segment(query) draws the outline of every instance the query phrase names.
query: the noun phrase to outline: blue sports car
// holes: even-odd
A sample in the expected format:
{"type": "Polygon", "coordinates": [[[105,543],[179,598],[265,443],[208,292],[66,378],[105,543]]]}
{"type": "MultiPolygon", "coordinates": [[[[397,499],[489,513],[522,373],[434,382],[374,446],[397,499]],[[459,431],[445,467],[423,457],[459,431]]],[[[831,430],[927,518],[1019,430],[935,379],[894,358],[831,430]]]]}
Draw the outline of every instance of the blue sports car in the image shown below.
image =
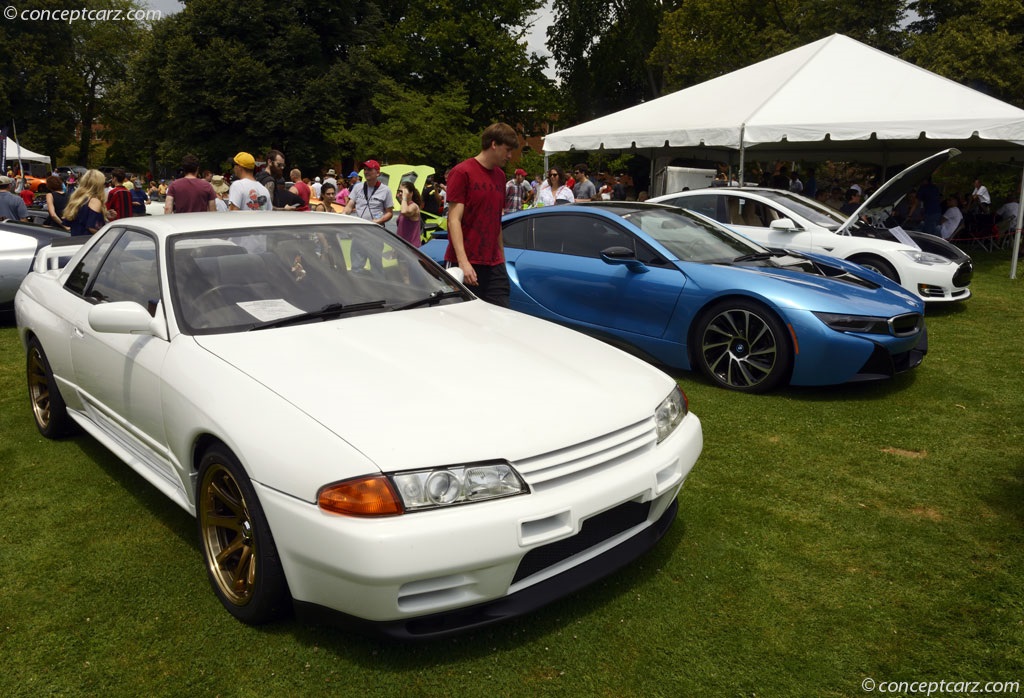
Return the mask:
{"type": "MultiPolygon", "coordinates": [[[[918,366],[927,350],[923,302],[883,276],[844,260],[807,253],[773,252],[700,215],[670,206],[624,202],[598,202],[531,209],[503,217],[503,234],[513,309],[575,328],[669,366],[687,370],[697,368],[722,387],[747,392],[764,392],[781,385],[824,385],[889,377],[918,366]]],[[[436,237],[421,249],[438,262],[442,260],[448,241],[436,237]]]]}

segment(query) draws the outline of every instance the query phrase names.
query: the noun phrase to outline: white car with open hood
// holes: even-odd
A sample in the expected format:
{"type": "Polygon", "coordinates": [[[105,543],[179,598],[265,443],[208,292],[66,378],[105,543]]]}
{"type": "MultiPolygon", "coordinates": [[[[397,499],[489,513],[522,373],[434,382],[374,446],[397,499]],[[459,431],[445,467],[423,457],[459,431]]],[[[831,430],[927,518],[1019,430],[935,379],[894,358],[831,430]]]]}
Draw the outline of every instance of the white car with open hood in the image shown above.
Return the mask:
{"type": "Polygon", "coordinates": [[[361,219],[328,214],[273,212],[148,217],[111,223],[81,246],[63,267],[69,248],[42,248],[15,301],[18,329],[26,352],[29,396],[37,427],[48,438],[81,427],[197,519],[198,535],[213,589],[227,610],[248,624],[273,620],[293,606],[318,620],[346,620],[392,636],[438,636],[520,614],[567,594],[628,563],[659,541],[677,514],[677,494],[702,449],[702,429],[675,380],[639,359],[564,327],[487,304],[415,249],[361,219]],[[359,245],[372,260],[367,269],[350,270],[351,249],[359,245]]]}
{"type": "Polygon", "coordinates": [[[885,183],[849,217],[810,198],[784,190],[754,187],[728,187],[690,190],[656,197],[650,201],[687,208],[724,224],[768,248],[820,253],[852,261],[886,276],[929,303],[961,301],[969,298],[973,266],[970,257],[957,247],[939,237],[916,231],[906,231],[889,223],[890,211],[940,165],[959,154],[957,149],[947,149],[912,165],[885,183]]]}

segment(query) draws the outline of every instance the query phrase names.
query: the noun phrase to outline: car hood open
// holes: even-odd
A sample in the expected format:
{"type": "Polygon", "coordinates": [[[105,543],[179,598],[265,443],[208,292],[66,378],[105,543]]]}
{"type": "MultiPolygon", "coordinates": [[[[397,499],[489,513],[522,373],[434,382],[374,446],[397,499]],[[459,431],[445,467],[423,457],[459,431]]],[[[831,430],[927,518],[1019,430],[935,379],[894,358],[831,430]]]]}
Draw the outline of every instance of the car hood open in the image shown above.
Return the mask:
{"type": "Polygon", "coordinates": [[[921,183],[943,164],[962,153],[957,148],[949,148],[926,158],[906,168],[890,179],[880,187],[869,197],[859,207],[835,233],[844,234],[850,227],[856,223],[864,212],[876,209],[887,209],[894,206],[911,191],[916,189],[921,183]]]}
{"type": "Polygon", "coordinates": [[[195,336],[195,342],[282,397],[371,458],[384,471],[501,458],[512,460],[581,443],[649,418],[674,385],[671,378],[642,361],[598,341],[558,325],[476,301],[356,317],[256,332],[195,336]],[[445,453],[451,463],[430,462],[437,453],[445,453]]]}

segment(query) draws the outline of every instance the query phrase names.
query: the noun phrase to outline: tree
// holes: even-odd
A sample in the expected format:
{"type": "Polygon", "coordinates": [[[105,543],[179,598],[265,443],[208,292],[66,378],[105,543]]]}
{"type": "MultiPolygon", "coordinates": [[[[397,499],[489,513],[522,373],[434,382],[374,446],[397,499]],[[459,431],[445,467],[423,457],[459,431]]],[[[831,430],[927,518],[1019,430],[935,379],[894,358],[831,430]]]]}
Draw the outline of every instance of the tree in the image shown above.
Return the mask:
{"type": "Polygon", "coordinates": [[[1024,108],[1024,67],[1020,60],[1024,45],[1024,6],[1017,0],[924,0],[913,4],[920,18],[912,27],[916,32],[904,57],[927,69],[1024,108]]]}
{"type": "Polygon", "coordinates": [[[674,5],[658,0],[554,0],[553,9],[556,19],[547,32],[547,46],[556,59],[556,73],[561,80],[565,109],[562,119],[571,122],[593,118],[660,95],[663,88],[659,65],[648,62],[649,48],[655,45],[663,15],[674,5]]]}
{"type": "Polygon", "coordinates": [[[901,25],[905,15],[905,0],[862,0],[856,3],[845,0],[774,0],[766,3],[755,0],[739,0],[733,3],[722,3],[715,0],[689,0],[665,15],[660,35],[650,57],[651,63],[663,69],[667,89],[678,90],[733,71],[833,34],[841,33],[890,53],[898,53],[904,41],[901,25]]]}
{"type": "MultiPolygon", "coordinates": [[[[74,21],[73,39],[76,75],[79,81],[78,98],[76,113],[80,130],[77,163],[89,166],[89,149],[93,134],[93,123],[104,116],[103,109],[104,98],[111,89],[124,78],[126,47],[136,47],[148,28],[140,22],[104,19],[74,21]]],[[[133,0],[104,0],[89,7],[96,10],[110,10],[124,14],[140,8],[133,0]]]]}

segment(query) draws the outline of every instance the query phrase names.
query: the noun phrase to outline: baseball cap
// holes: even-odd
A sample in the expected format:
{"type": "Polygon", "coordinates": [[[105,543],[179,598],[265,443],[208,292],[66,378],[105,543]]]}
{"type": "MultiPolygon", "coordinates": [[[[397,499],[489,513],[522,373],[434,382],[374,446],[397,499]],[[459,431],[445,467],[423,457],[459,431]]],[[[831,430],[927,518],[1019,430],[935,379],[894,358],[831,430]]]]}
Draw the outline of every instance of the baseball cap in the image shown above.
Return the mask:
{"type": "Polygon", "coordinates": [[[517,175],[521,175],[525,176],[527,173],[524,169],[520,168],[516,169],[514,174],[517,175]]]}
{"type": "Polygon", "coordinates": [[[371,159],[371,160],[364,161],[363,166],[364,164],[364,169],[368,169],[379,170],[380,166],[379,162],[371,159]]]}
{"type": "Polygon", "coordinates": [[[349,173],[348,178],[359,177],[359,175],[357,171],[353,171],[349,173]]]}
{"type": "Polygon", "coordinates": [[[233,159],[234,163],[248,170],[255,170],[255,159],[250,153],[244,152],[239,152],[233,159]]]}
{"type": "Polygon", "coordinates": [[[9,186],[14,183],[14,179],[10,177],[6,176],[0,176],[0,186],[9,186]]]}

